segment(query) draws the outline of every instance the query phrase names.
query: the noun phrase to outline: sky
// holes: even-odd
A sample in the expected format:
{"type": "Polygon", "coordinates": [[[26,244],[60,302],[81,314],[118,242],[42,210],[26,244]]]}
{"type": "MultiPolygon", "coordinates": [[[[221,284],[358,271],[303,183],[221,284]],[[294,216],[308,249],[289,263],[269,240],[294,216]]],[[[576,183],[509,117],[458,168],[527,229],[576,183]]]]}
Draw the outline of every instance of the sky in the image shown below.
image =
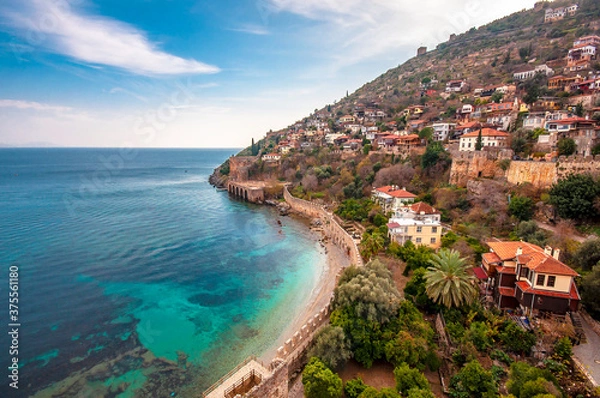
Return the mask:
{"type": "Polygon", "coordinates": [[[72,0],[1,0],[0,5],[0,146],[132,147],[243,147],[249,145],[252,138],[261,139],[267,131],[283,128],[353,91],[415,55],[417,48],[423,45],[433,48],[454,33],[461,33],[522,9],[532,7],[537,0],[422,0],[417,2],[405,0],[72,0]]]}

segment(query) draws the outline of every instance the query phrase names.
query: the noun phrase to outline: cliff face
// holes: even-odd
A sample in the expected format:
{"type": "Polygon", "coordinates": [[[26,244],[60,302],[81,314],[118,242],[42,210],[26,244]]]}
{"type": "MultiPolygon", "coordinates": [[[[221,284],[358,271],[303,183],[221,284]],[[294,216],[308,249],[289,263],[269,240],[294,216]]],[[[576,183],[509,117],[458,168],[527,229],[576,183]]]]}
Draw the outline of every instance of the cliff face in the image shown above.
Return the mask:
{"type": "Polygon", "coordinates": [[[462,187],[466,187],[469,181],[478,178],[489,178],[500,179],[505,178],[511,184],[516,185],[524,183],[531,183],[535,188],[547,189],[559,180],[571,174],[579,174],[583,173],[600,174],[600,155],[595,157],[560,157],[557,162],[521,161],[510,161],[510,167],[505,171],[499,166],[502,159],[511,159],[512,151],[501,151],[497,153],[481,151],[468,153],[454,154],[450,177],[450,183],[462,187]]]}
{"type": "Polygon", "coordinates": [[[450,183],[462,187],[466,187],[469,180],[480,178],[492,178],[497,179],[505,177],[505,173],[499,165],[499,162],[504,159],[511,159],[513,155],[513,150],[504,150],[500,151],[487,151],[465,152],[456,152],[452,154],[452,165],[450,175],[450,183]]]}

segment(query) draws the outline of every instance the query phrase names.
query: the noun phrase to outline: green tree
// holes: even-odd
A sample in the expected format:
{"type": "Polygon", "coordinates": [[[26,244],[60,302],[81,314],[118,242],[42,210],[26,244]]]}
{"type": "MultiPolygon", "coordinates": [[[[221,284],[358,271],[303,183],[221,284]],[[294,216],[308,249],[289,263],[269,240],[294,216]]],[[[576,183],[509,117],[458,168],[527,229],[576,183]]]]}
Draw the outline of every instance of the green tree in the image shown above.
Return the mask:
{"type": "Polygon", "coordinates": [[[418,137],[427,141],[425,142],[431,142],[431,139],[432,141],[434,131],[432,127],[426,127],[420,131],[418,135],[420,136],[418,137]]]}
{"type": "Polygon", "coordinates": [[[396,383],[396,389],[403,395],[407,395],[410,390],[416,388],[426,390],[430,390],[429,382],[428,381],[424,374],[417,369],[412,368],[407,364],[404,363],[394,369],[394,375],[396,383]]]}
{"type": "Polygon", "coordinates": [[[482,129],[480,129],[478,135],[477,140],[475,146],[475,150],[477,151],[481,151],[483,147],[482,134],[482,129]]]}
{"type": "Polygon", "coordinates": [[[436,398],[436,396],[429,390],[417,388],[413,388],[408,391],[407,398],[436,398]]]}
{"type": "Polygon", "coordinates": [[[569,156],[574,154],[577,148],[576,144],[574,140],[570,138],[562,138],[558,141],[557,146],[559,156],[569,156]]]}
{"type": "Polygon", "coordinates": [[[411,278],[407,283],[404,289],[405,297],[412,300],[418,308],[425,309],[429,311],[436,310],[436,306],[426,293],[426,278],[425,280],[426,268],[420,267],[413,271],[411,278]]]}
{"type": "Polygon", "coordinates": [[[428,355],[428,348],[427,341],[422,337],[413,337],[408,331],[400,331],[397,336],[386,344],[385,351],[386,359],[391,363],[397,366],[403,363],[405,363],[411,367],[417,368],[420,370],[425,370],[425,362],[428,355]]]}
{"type": "Polygon", "coordinates": [[[582,102],[579,102],[576,106],[574,111],[575,115],[579,117],[583,117],[585,110],[582,102]]]}
{"type": "Polygon", "coordinates": [[[572,174],[553,185],[550,190],[550,203],[554,205],[560,217],[577,220],[594,218],[599,214],[594,205],[596,199],[600,193],[600,184],[593,179],[589,174],[572,174]]]}
{"type": "Polygon", "coordinates": [[[546,245],[548,238],[545,231],[537,226],[537,223],[534,221],[523,221],[518,224],[516,231],[516,237],[530,243],[543,247],[546,245]]]}
{"type": "Polygon", "coordinates": [[[600,238],[596,238],[587,240],[581,244],[577,250],[573,255],[572,261],[575,266],[580,269],[584,271],[588,271],[592,269],[600,260],[600,238]]]}
{"type": "Polygon", "coordinates": [[[341,378],[330,370],[325,364],[316,357],[311,357],[302,374],[302,382],[304,386],[305,396],[308,398],[338,398],[342,397],[343,390],[341,378]]]}
{"type": "Polygon", "coordinates": [[[338,326],[327,326],[319,331],[315,337],[313,347],[309,350],[308,355],[310,357],[317,357],[331,369],[335,369],[343,365],[351,358],[352,354],[349,342],[345,335],[344,330],[338,326]]]}
{"type": "Polygon", "coordinates": [[[492,102],[496,103],[500,103],[502,100],[504,96],[504,94],[503,93],[499,91],[495,91],[490,98],[492,102]]]}
{"type": "Polygon", "coordinates": [[[581,289],[582,302],[586,310],[598,320],[600,317],[600,263],[592,268],[592,272],[588,273],[582,278],[581,289]]]}
{"type": "Polygon", "coordinates": [[[528,354],[532,346],[536,343],[536,338],[534,334],[523,329],[513,321],[508,321],[501,332],[499,334],[499,338],[503,345],[509,350],[518,354],[528,354]]]}
{"type": "Polygon", "coordinates": [[[534,209],[534,203],[532,199],[524,196],[515,196],[511,198],[509,205],[509,210],[510,214],[517,218],[517,219],[521,221],[525,221],[529,220],[533,217],[534,209]]]}
{"type": "Polygon", "coordinates": [[[421,159],[421,166],[424,170],[432,167],[436,165],[441,161],[448,161],[448,155],[443,147],[442,143],[436,141],[429,145],[426,150],[421,159]]]}
{"type": "Polygon", "coordinates": [[[521,398],[523,393],[531,393],[533,389],[531,385],[529,387],[525,388],[526,383],[540,379],[550,381],[556,384],[556,379],[549,370],[536,368],[524,362],[514,362],[510,368],[509,378],[507,385],[508,392],[517,397],[521,398]]]}
{"type": "Polygon", "coordinates": [[[334,309],[344,307],[353,309],[356,316],[367,320],[383,323],[388,321],[395,315],[399,305],[400,299],[400,295],[391,276],[390,270],[377,259],[368,263],[366,266],[356,270],[356,274],[346,282],[338,284],[338,286],[335,290],[333,305],[334,309]]]}
{"type": "Polygon", "coordinates": [[[600,155],[600,144],[597,144],[592,148],[591,153],[593,156],[600,155]]]}
{"type": "Polygon", "coordinates": [[[382,251],[385,245],[385,238],[383,234],[376,230],[371,233],[366,232],[364,233],[360,244],[360,248],[361,256],[366,259],[371,259],[377,254],[382,251]]]}
{"type": "Polygon", "coordinates": [[[459,373],[452,377],[450,384],[450,396],[458,398],[477,398],[498,397],[497,388],[491,372],[484,369],[478,361],[474,360],[466,364],[459,373]]]}
{"type": "Polygon", "coordinates": [[[554,354],[563,361],[569,361],[573,355],[572,346],[571,340],[565,336],[560,339],[555,343],[554,348],[554,354]]]}
{"type": "Polygon", "coordinates": [[[468,267],[465,263],[465,259],[460,258],[460,253],[454,250],[442,249],[439,253],[434,255],[430,262],[431,266],[427,270],[425,277],[427,282],[426,291],[429,297],[435,302],[443,305],[447,307],[459,307],[464,304],[470,304],[477,294],[477,290],[474,285],[474,276],[466,272],[468,267]]]}
{"type": "Polygon", "coordinates": [[[347,398],[358,398],[361,393],[368,387],[359,376],[358,378],[352,379],[347,381],[344,387],[344,391],[347,398]]]}

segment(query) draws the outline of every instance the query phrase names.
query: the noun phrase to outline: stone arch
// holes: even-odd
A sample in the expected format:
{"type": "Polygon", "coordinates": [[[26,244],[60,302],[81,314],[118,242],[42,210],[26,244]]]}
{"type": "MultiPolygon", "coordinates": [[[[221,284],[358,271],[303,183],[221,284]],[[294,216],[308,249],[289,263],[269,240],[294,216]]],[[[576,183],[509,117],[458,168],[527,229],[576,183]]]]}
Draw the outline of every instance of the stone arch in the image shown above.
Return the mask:
{"type": "Polygon", "coordinates": [[[248,190],[246,189],[244,189],[244,198],[247,202],[248,200],[248,190]]]}

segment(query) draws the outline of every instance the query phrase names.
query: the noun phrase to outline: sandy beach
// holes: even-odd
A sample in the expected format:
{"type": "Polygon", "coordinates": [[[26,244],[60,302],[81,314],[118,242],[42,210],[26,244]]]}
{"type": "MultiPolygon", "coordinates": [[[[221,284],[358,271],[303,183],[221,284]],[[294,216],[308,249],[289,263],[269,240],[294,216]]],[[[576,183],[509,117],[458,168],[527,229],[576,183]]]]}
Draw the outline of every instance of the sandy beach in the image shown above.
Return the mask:
{"type": "Polygon", "coordinates": [[[260,358],[263,363],[267,364],[276,357],[277,349],[284,344],[286,340],[292,337],[295,332],[299,331],[304,324],[330,302],[330,300],[336,285],[337,276],[340,271],[351,264],[351,260],[344,252],[328,239],[320,232],[315,231],[321,241],[325,245],[325,249],[327,254],[327,261],[321,271],[317,285],[313,290],[309,301],[301,312],[298,313],[294,320],[266,352],[262,354],[260,358]]]}

